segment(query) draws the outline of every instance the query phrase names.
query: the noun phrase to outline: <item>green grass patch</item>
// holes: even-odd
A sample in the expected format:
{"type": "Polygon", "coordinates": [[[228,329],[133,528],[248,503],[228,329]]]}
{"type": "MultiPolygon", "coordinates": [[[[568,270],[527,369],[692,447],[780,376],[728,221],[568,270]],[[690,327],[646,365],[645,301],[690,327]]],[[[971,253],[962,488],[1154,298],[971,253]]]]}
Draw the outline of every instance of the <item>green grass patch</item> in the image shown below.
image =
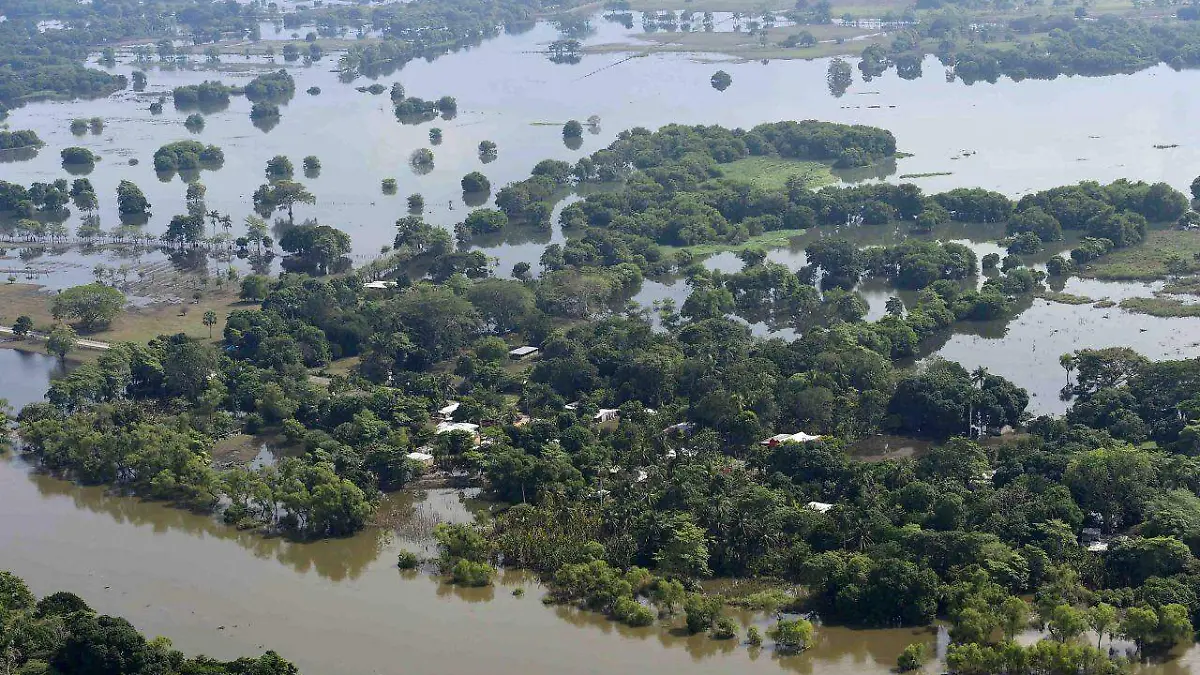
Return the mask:
{"type": "Polygon", "coordinates": [[[1189,265],[1193,272],[1198,268],[1193,256],[1200,252],[1200,232],[1179,230],[1150,230],[1142,243],[1132,247],[1117,250],[1093,262],[1083,271],[1082,276],[1108,280],[1154,280],[1166,278],[1170,274],[1166,264],[1173,259],[1181,259],[1189,265]]]}
{"type": "Polygon", "coordinates": [[[819,162],[793,160],[784,158],[755,156],[741,159],[734,162],[720,165],[720,169],[726,178],[750,183],[756,187],[773,190],[782,189],[790,177],[800,175],[805,177],[807,188],[817,188],[837,181],[828,165],[819,162]]]}
{"type": "Polygon", "coordinates": [[[1077,305],[1092,304],[1095,302],[1092,298],[1063,292],[1048,291],[1044,291],[1037,294],[1037,297],[1053,302],[1070,305],[1077,305]]]}
{"type": "Polygon", "coordinates": [[[1200,304],[1186,304],[1177,299],[1158,297],[1154,298],[1129,298],[1120,303],[1120,308],[1130,312],[1160,317],[1200,317],[1200,304]]]}
{"type": "Polygon", "coordinates": [[[664,252],[669,253],[682,250],[686,250],[696,255],[709,255],[729,251],[740,251],[745,249],[758,248],[764,249],[785,247],[790,244],[791,239],[805,235],[808,230],[800,229],[791,229],[789,230],[779,230],[768,232],[752,237],[745,242],[736,244],[712,243],[683,247],[664,246],[660,247],[664,252]]]}
{"type": "Polygon", "coordinates": [[[953,175],[953,172],[950,172],[935,172],[917,173],[903,174],[899,175],[898,179],[908,179],[932,177],[953,175]]]}

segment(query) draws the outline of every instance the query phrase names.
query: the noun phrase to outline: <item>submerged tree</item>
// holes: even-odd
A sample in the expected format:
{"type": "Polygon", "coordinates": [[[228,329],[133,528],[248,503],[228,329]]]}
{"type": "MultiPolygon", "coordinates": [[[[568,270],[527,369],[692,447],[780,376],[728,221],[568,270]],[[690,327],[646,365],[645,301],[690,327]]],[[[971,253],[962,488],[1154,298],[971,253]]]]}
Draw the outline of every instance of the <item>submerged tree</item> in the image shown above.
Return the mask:
{"type": "Polygon", "coordinates": [[[846,92],[853,82],[852,69],[848,62],[839,57],[832,60],[829,65],[827,75],[827,83],[830,93],[835,97],[841,97],[846,92]]]}

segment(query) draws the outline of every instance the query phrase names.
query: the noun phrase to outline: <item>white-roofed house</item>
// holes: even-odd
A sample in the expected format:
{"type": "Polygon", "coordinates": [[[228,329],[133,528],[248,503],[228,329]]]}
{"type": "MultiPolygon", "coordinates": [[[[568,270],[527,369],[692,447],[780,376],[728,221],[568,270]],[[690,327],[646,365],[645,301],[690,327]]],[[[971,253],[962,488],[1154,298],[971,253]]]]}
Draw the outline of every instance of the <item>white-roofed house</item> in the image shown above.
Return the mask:
{"type": "Polygon", "coordinates": [[[522,360],[530,358],[537,355],[540,351],[538,347],[530,346],[520,346],[509,351],[509,357],[513,360],[522,360]]]}
{"type": "Polygon", "coordinates": [[[602,423],[616,420],[620,418],[620,413],[618,409],[611,409],[601,408],[593,417],[593,422],[602,423]]]}
{"type": "Polygon", "coordinates": [[[433,454],[419,450],[407,453],[406,458],[409,460],[419,464],[426,468],[433,468],[435,459],[433,454]]]}
{"type": "Polygon", "coordinates": [[[804,443],[822,439],[821,435],[811,435],[804,432],[798,432],[794,434],[778,434],[760,442],[761,446],[773,447],[785,443],[804,443]]]}
{"type": "Polygon", "coordinates": [[[475,447],[479,446],[481,442],[481,437],[479,431],[480,425],[464,422],[454,422],[444,421],[438,423],[435,430],[437,435],[454,432],[461,432],[466,433],[472,436],[475,447]]]}

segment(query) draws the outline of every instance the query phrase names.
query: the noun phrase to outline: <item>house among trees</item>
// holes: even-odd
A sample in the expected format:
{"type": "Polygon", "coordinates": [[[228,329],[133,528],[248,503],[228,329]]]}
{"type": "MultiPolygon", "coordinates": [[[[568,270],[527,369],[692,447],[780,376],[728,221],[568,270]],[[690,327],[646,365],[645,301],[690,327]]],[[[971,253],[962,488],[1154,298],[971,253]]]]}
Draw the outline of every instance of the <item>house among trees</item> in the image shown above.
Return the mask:
{"type": "Polygon", "coordinates": [[[531,358],[538,354],[540,350],[538,347],[528,346],[520,346],[509,351],[509,357],[513,360],[523,360],[531,358]]]}
{"type": "Polygon", "coordinates": [[[478,448],[481,443],[481,439],[479,431],[480,425],[471,423],[443,421],[438,423],[436,427],[436,434],[440,435],[445,433],[460,432],[469,434],[473,439],[473,445],[478,448]]]}
{"type": "Polygon", "coordinates": [[[446,406],[438,410],[435,417],[438,419],[447,421],[451,420],[453,415],[461,405],[461,403],[453,401],[449,401],[446,406]]]}
{"type": "Polygon", "coordinates": [[[620,416],[620,413],[618,409],[609,409],[601,408],[593,417],[593,422],[598,423],[603,423],[618,420],[620,416]]]}
{"type": "Polygon", "coordinates": [[[432,454],[418,450],[409,453],[405,456],[409,460],[419,464],[428,469],[434,467],[434,457],[432,454]]]}
{"type": "Polygon", "coordinates": [[[778,434],[760,442],[760,446],[771,447],[786,443],[804,443],[822,439],[821,435],[810,435],[803,432],[798,432],[794,434],[778,434]]]}

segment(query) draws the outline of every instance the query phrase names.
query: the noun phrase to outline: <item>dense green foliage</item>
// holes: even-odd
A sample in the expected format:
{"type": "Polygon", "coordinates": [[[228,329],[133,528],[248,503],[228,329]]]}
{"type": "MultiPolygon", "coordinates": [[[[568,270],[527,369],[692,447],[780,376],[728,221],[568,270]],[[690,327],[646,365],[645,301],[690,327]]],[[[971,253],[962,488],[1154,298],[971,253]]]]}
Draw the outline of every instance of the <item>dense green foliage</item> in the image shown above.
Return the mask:
{"type": "Polygon", "coordinates": [[[119,212],[123,215],[141,215],[147,213],[151,206],[138,186],[129,180],[122,180],[117,186],[117,199],[119,212]]]}
{"type": "Polygon", "coordinates": [[[215,145],[205,145],[197,141],[190,141],[186,140],[173,142],[159,148],[155,153],[153,158],[155,170],[161,173],[204,169],[217,169],[223,164],[225,159],[223,151],[215,145]]]}
{"type": "Polygon", "coordinates": [[[351,245],[349,236],[337,229],[322,225],[300,225],[288,229],[279,240],[282,249],[292,254],[306,265],[313,267],[316,273],[324,274],[350,251],[351,245]]]}
{"type": "MultiPolygon", "coordinates": [[[[861,166],[895,154],[895,140],[890,131],[869,127],[810,121],[761,124],[749,131],[711,126],[669,125],[655,132],[640,128],[622,132],[612,145],[572,164],[548,159],[536,165],[530,178],[507,186],[497,193],[496,203],[511,219],[548,226],[552,199],[558,190],[573,183],[627,180],[627,188],[614,198],[631,201],[622,210],[652,211],[660,216],[672,212],[674,225],[644,227],[634,223],[614,222],[617,215],[610,206],[607,220],[599,223],[647,236],[667,245],[744,238],[736,222],[731,226],[728,218],[741,221],[742,213],[718,216],[711,203],[722,195],[708,195],[719,187],[720,166],[748,156],[776,156],[793,159],[830,161],[843,166],[861,166]]],[[[564,224],[579,225],[578,212],[586,206],[572,205],[570,217],[564,212],[564,224]]],[[[604,194],[587,200],[587,204],[606,204],[604,194]]],[[[750,193],[751,187],[743,184],[739,190],[750,193]]],[[[738,196],[729,196],[725,201],[738,201],[738,196]]],[[[804,227],[791,222],[786,227],[804,227]]]]}
{"type": "Polygon", "coordinates": [[[281,69],[274,72],[257,76],[245,86],[245,95],[250,101],[256,103],[262,102],[279,103],[285,103],[295,95],[295,83],[293,77],[285,70],[281,69]]]}
{"type": "Polygon", "coordinates": [[[199,110],[207,112],[215,112],[228,106],[233,88],[229,87],[218,81],[205,81],[201,84],[176,87],[173,91],[173,99],[176,109],[183,111],[194,110],[199,110]]]}
{"type": "Polygon", "coordinates": [[[8,672],[32,675],[43,673],[73,673],[93,675],[195,675],[201,673],[215,675],[297,675],[298,669],[271,651],[256,659],[245,658],[224,662],[202,656],[191,658],[172,648],[170,640],[160,637],[149,641],[125,619],[97,614],[84,600],[69,592],[59,592],[36,599],[22,580],[9,572],[0,570],[0,624],[4,629],[0,643],[0,657],[8,672]]]}
{"type": "Polygon", "coordinates": [[[251,120],[267,120],[278,119],[281,115],[279,106],[273,103],[265,102],[257,102],[252,105],[250,116],[251,120]]]}
{"type": "Polygon", "coordinates": [[[93,153],[88,149],[80,147],[67,147],[60,151],[61,160],[64,165],[72,165],[76,166],[93,165],[99,160],[99,156],[93,153]]]}
{"type": "Polygon", "coordinates": [[[36,132],[31,130],[20,130],[14,131],[0,130],[0,150],[8,150],[22,148],[39,147],[45,145],[38,136],[36,132]]]}
{"type": "Polygon", "coordinates": [[[125,303],[125,296],[117,289],[98,283],[68,288],[55,295],[52,302],[52,313],[56,320],[69,319],[76,320],[81,328],[90,329],[108,324],[123,310],[125,303]]]}

